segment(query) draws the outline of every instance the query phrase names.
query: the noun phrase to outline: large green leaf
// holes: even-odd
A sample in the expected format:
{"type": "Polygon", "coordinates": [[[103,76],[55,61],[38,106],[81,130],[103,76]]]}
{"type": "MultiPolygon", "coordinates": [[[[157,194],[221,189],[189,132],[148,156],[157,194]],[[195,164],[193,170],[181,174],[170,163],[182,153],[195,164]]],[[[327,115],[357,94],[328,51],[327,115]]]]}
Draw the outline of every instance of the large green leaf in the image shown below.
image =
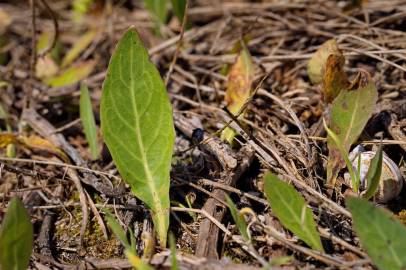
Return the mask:
{"type": "Polygon", "coordinates": [[[1,227],[0,232],[0,269],[15,270],[26,270],[28,267],[33,245],[33,228],[29,216],[22,203],[18,198],[14,197],[11,201],[1,227]]]}
{"type": "MultiPolygon", "coordinates": [[[[378,94],[375,86],[371,79],[369,74],[360,72],[357,77],[352,83],[352,87],[348,90],[342,91],[334,101],[332,105],[331,114],[331,122],[330,129],[336,134],[339,141],[340,141],[345,152],[349,152],[351,146],[358,138],[375,109],[375,105],[377,100],[378,94]]],[[[327,168],[327,177],[329,186],[333,187],[339,171],[342,167],[344,162],[337,146],[329,135],[328,142],[329,154],[327,168]]]]}
{"type": "Polygon", "coordinates": [[[159,237],[161,246],[166,246],[167,232],[169,221],[169,177],[172,153],[175,135],[171,107],[165,87],[158,71],[148,58],[147,52],[136,30],[131,27],[120,41],[110,61],[106,78],[104,82],[101,103],[101,125],[104,139],[112,155],[114,161],[122,177],[131,187],[134,194],[151,208],[154,225],[159,237]]]}
{"type": "Polygon", "coordinates": [[[99,153],[98,149],[97,130],[94,117],[89,91],[86,85],[83,84],[81,87],[80,106],[80,116],[84,130],[85,135],[88,142],[91,153],[92,159],[97,159],[99,153]]]}
{"type": "Polygon", "coordinates": [[[323,247],[318,233],[316,228],[316,224],[312,216],[312,213],[302,196],[290,185],[281,180],[275,175],[271,173],[267,173],[264,177],[264,187],[265,193],[271,206],[272,212],[286,228],[290,230],[312,248],[323,252],[323,247]]]}
{"type": "Polygon", "coordinates": [[[383,209],[375,207],[364,199],[356,198],[349,198],[345,201],[353,216],[353,225],[362,245],[365,249],[375,265],[380,269],[385,270],[397,270],[406,269],[406,227],[392,215],[387,211],[383,209]]]}

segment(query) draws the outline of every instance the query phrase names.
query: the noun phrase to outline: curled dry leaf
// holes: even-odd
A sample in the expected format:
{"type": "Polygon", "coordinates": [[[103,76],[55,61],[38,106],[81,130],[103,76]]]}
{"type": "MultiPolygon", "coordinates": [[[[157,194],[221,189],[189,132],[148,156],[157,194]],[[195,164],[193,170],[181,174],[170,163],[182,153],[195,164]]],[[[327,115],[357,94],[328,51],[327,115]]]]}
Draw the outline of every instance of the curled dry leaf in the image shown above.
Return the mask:
{"type": "Polygon", "coordinates": [[[308,75],[312,83],[316,84],[321,82],[323,83],[322,92],[325,102],[330,103],[337,97],[340,92],[350,86],[344,70],[345,59],[335,40],[332,39],[325,42],[316,52],[310,60],[308,64],[308,75]]]}
{"type": "Polygon", "coordinates": [[[6,147],[10,144],[12,144],[17,142],[17,139],[15,135],[11,133],[1,133],[0,136],[0,148],[4,148],[6,147]]]}
{"type": "MultiPolygon", "coordinates": [[[[252,84],[254,77],[254,67],[252,61],[251,56],[247,48],[243,44],[243,47],[238,56],[228,75],[226,95],[225,96],[225,100],[227,105],[227,109],[233,114],[236,115],[241,109],[250,97],[252,90],[252,84]]],[[[221,138],[231,143],[235,136],[235,132],[231,128],[226,128],[222,133],[221,138]]]]}
{"type": "Polygon", "coordinates": [[[31,135],[27,137],[25,136],[19,136],[18,138],[18,142],[23,145],[34,151],[44,152],[52,154],[57,156],[63,160],[65,162],[69,162],[69,159],[65,153],[60,149],[54,145],[54,144],[47,140],[35,135],[31,135]]]}
{"type": "Polygon", "coordinates": [[[342,52],[338,49],[337,43],[335,39],[330,39],[321,45],[319,49],[313,54],[312,58],[308,61],[307,72],[309,77],[312,83],[317,84],[322,82],[326,63],[329,56],[333,54],[335,55],[342,56],[342,52]]]}
{"type": "Polygon", "coordinates": [[[0,133],[0,148],[4,148],[11,144],[17,144],[23,147],[25,147],[31,150],[40,152],[44,152],[55,155],[61,158],[65,162],[69,162],[69,159],[64,152],[49,141],[38,136],[34,135],[26,136],[18,135],[11,133],[0,133]]]}
{"type": "Polygon", "coordinates": [[[345,60],[344,56],[340,53],[341,54],[332,54],[328,56],[325,67],[325,72],[323,78],[323,94],[325,102],[330,103],[337,97],[340,92],[348,87],[350,83],[349,82],[347,76],[344,71],[343,67],[344,67],[345,60]]]}

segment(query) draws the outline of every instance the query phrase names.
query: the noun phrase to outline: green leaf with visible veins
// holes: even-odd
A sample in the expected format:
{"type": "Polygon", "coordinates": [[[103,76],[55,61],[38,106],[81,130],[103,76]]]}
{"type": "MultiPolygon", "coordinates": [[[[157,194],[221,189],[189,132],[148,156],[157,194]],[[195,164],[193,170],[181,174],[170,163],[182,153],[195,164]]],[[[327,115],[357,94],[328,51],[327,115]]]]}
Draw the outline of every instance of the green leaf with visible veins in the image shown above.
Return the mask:
{"type": "Polygon", "coordinates": [[[110,62],[104,83],[101,104],[101,126],[105,142],[122,177],[130,185],[134,195],[147,204],[152,211],[153,221],[162,247],[166,247],[167,231],[169,224],[169,188],[170,180],[169,176],[175,135],[171,105],[163,82],[157,69],[149,59],[147,51],[135,29],[130,28],[119,42],[110,62]]]}
{"type": "MultiPolygon", "coordinates": [[[[348,153],[352,144],[357,140],[375,109],[378,94],[375,86],[371,79],[369,74],[365,72],[360,72],[357,77],[352,83],[352,88],[347,90],[341,91],[332,104],[330,129],[336,134],[338,139],[342,144],[342,148],[348,153]]],[[[334,187],[336,178],[344,163],[343,159],[337,146],[333,141],[331,137],[328,137],[328,142],[329,154],[327,166],[327,182],[330,187],[334,187]]]]}
{"type": "Polygon", "coordinates": [[[386,270],[397,270],[406,269],[406,227],[388,211],[374,206],[364,199],[358,198],[346,198],[346,204],[349,208],[352,214],[353,220],[353,225],[363,247],[367,252],[373,262],[379,269],[386,270]]]}
{"type": "Polygon", "coordinates": [[[33,245],[33,227],[31,223],[30,218],[27,212],[19,198],[14,197],[11,201],[1,227],[0,232],[0,269],[15,270],[26,270],[28,267],[33,245]]]}
{"type": "Polygon", "coordinates": [[[275,175],[271,173],[267,173],[264,177],[264,190],[269,202],[271,206],[272,212],[284,226],[296,235],[307,244],[314,249],[319,251],[323,251],[323,247],[321,243],[320,237],[316,228],[316,224],[312,216],[312,213],[302,196],[296,191],[294,187],[281,180],[275,175]]]}

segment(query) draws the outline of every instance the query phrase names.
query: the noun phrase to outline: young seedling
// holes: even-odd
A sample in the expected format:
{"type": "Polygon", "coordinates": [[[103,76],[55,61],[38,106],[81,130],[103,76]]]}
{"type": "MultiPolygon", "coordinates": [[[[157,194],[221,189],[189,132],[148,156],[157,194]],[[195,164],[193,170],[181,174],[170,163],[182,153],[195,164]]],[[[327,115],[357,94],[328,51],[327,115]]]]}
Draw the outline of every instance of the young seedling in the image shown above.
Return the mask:
{"type": "Polygon", "coordinates": [[[166,248],[167,232],[169,224],[169,190],[171,161],[175,135],[171,106],[165,86],[156,67],[148,58],[148,53],[135,29],[131,27],[119,42],[110,62],[104,83],[100,109],[101,113],[101,126],[105,142],[109,149],[120,174],[125,181],[129,184],[133,193],[151,209],[154,226],[159,238],[161,247],[166,248]]]}

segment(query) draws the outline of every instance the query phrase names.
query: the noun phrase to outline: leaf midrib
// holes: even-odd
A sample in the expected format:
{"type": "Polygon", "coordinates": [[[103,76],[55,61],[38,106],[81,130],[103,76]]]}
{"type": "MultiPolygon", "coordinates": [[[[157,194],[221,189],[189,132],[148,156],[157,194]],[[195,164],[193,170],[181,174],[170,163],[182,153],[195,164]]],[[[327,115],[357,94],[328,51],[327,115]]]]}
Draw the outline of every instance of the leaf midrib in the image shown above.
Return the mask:
{"type": "MultiPolygon", "coordinates": [[[[161,203],[159,197],[157,197],[158,194],[151,171],[149,165],[148,159],[146,158],[145,151],[143,141],[141,135],[141,129],[139,123],[139,117],[137,105],[135,101],[134,88],[134,81],[136,80],[130,79],[130,89],[131,101],[133,112],[135,116],[135,131],[137,139],[136,141],[139,147],[142,159],[142,163],[147,179],[147,184],[151,191],[152,196],[154,203],[154,205],[150,207],[155,208],[157,213],[162,213],[161,203]]],[[[134,50],[134,46],[130,46],[130,53],[131,57],[130,62],[130,68],[131,76],[133,76],[133,64],[134,50]]],[[[143,70],[145,65],[144,57],[142,57],[142,61],[139,61],[143,64],[143,70]]],[[[122,75],[122,65],[120,65],[120,78],[122,75]]],[[[131,35],[131,42],[135,42],[134,41],[131,35]]],[[[160,216],[160,214],[157,215],[160,216]]],[[[121,56],[122,58],[122,53],[121,56]]],[[[158,223],[161,224],[163,223],[158,223]]]]}

